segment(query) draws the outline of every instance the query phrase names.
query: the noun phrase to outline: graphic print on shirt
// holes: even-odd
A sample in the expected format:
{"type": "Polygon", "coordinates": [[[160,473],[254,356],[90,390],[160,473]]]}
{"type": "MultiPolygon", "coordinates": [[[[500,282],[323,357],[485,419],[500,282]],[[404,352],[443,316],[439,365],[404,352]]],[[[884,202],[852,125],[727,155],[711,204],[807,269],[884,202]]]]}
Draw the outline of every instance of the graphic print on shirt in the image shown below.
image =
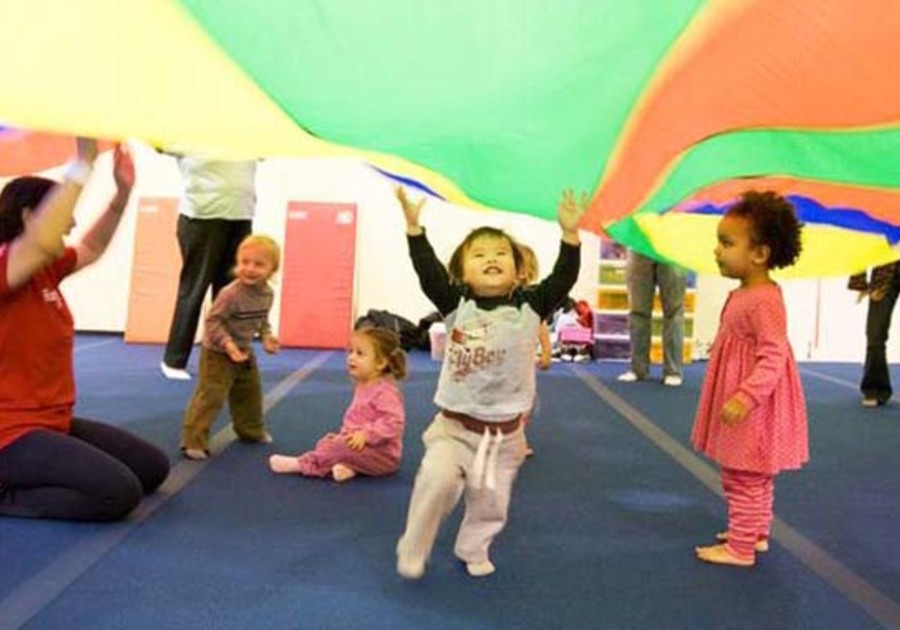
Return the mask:
{"type": "Polygon", "coordinates": [[[477,318],[454,325],[450,335],[450,344],[447,350],[449,354],[449,364],[452,379],[458,382],[463,380],[470,374],[502,365],[507,353],[507,348],[491,348],[488,341],[491,337],[489,333],[490,329],[495,323],[486,319],[477,318]]]}

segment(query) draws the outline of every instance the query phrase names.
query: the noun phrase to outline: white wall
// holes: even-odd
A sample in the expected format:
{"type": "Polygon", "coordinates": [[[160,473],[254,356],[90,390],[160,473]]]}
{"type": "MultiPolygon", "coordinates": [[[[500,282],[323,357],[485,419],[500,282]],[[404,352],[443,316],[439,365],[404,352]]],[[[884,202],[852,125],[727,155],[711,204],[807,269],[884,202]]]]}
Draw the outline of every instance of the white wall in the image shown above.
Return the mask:
{"type": "MultiPolygon", "coordinates": [[[[780,282],[784,294],[788,316],[788,331],[793,350],[798,360],[863,362],[865,352],[866,301],[857,302],[857,293],[848,290],[846,276],[816,280],[794,280],[780,282]]],[[[695,337],[701,354],[713,341],[718,324],[721,309],[728,292],[736,286],[735,281],[713,276],[699,276],[697,286],[697,303],[695,313],[695,337]]],[[[888,342],[888,359],[892,362],[900,361],[900,345],[895,338],[888,342]]],[[[900,308],[896,308],[891,330],[899,337],[900,308]]]]}
{"type": "MultiPolygon", "coordinates": [[[[420,290],[408,256],[402,212],[393,196],[393,184],[362,162],[344,158],[292,160],[269,159],[260,164],[257,177],[258,200],[254,231],[265,232],[283,243],[286,205],[289,200],[354,203],[358,206],[355,312],[360,315],[371,308],[386,309],[416,321],[434,309],[420,290]]],[[[174,160],[139,144],[133,144],[138,180],[123,222],[102,260],[67,280],[62,287],[79,330],[123,332],[126,323],[135,227],[135,201],[141,196],[179,196],[180,176],[174,160]]],[[[431,200],[427,202],[421,218],[439,258],[445,261],[471,228],[487,224],[500,227],[534,248],[544,275],[550,271],[558,251],[560,232],[557,224],[507,212],[478,212],[431,200]]],[[[109,153],[99,157],[94,176],[85,190],[76,211],[77,226],[70,237],[77,239],[112,195],[113,187],[109,153]]],[[[599,238],[582,232],[582,270],[572,296],[594,302],[596,292],[599,238]]],[[[272,325],[277,329],[280,307],[277,301],[271,312],[272,325]]],[[[59,177],[59,169],[45,173],[51,177],[59,177]]],[[[276,301],[279,280],[276,276],[276,301]]]]}

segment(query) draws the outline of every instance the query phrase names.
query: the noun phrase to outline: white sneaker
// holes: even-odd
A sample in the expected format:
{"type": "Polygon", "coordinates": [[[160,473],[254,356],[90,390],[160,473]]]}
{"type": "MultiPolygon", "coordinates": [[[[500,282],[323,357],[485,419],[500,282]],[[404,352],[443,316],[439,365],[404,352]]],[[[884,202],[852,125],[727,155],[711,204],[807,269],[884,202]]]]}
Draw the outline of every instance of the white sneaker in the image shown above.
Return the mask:
{"type": "Polygon", "coordinates": [[[160,368],[162,373],[165,378],[172,380],[191,380],[191,376],[186,369],[180,368],[174,368],[169,366],[164,362],[160,362],[160,368]]]}
{"type": "Polygon", "coordinates": [[[620,382],[624,382],[631,383],[640,380],[636,373],[630,370],[618,376],[617,379],[620,382]]]}
{"type": "Polygon", "coordinates": [[[467,570],[470,576],[475,577],[484,577],[493,574],[495,571],[495,567],[490,560],[487,560],[482,562],[477,562],[467,563],[467,570]]]}
{"type": "Polygon", "coordinates": [[[682,376],[676,375],[666,375],[663,380],[663,384],[667,386],[674,387],[678,387],[683,384],[683,380],[682,376]]]}

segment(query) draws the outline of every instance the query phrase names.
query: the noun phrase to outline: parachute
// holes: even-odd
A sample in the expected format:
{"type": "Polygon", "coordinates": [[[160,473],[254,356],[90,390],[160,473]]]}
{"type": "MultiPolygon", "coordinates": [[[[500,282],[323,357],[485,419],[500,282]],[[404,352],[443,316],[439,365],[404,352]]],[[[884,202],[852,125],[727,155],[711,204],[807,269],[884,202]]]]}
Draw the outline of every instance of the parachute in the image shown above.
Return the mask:
{"type": "MultiPolygon", "coordinates": [[[[657,258],[715,273],[712,254],[717,219],[737,194],[750,188],[778,190],[793,202],[806,226],[803,256],[789,273],[806,277],[843,274],[900,257],[896,247],[900,217],[900,84],[893,75],[900,62],[900,5],[893,0],[808,2],[804,0],[631,0],[487,0],[359,2],[351,0],[270,0],[254,3],[213,0],[94,0],[42,3],[8,0],[0,6],[0,54],[6,61],[0,89],[0,122],[29,132],[0,129],[0,173],[15,170],[9,146],[26,146],[29,133],[78,134],[113,139],[135,138],[153,145],[224,157],[357,156],[387,174],[457,205],[522,213],[553,220],[561,189],[587,190],[592,198],[583,226],[657,258]]],[[[58,146],[32,154],[30,165],[66,154],[58,146]]]]}

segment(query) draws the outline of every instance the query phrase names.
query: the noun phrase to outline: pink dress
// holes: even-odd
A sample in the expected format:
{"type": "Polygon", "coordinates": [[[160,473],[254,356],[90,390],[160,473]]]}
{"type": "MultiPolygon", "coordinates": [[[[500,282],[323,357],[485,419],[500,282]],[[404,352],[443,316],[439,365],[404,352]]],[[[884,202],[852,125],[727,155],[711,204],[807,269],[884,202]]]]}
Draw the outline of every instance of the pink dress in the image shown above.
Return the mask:
{"type": "Polygon", "coordinates": [[[403,397],[393,377],[383,377],[355,388],[352,402],[346,412],[339,433],[328,433],[318,441],[314,450],[298,456],[298,464],[302,475],[322,477],[329,475],[333,466],[339,462],[359,473],[372,476],[388,475],[397,471],[400,462],[405,421],[403,397]],[[360,430],[366,434],[366,446],[360,451],[351,450],[346,443],[346,437],[360,430]]]}
{"type": "Polygon", "coordinates": [[[731,292],[722,311],[720,327],[713,345],[691,436],[694,447],[724,467],[765,474],[775,474],[782,470],[800,468],[809,458],[806,406],[795,360],[787,338],[786,314],[781,289],[775,283],[749,288],[740,288],[731,292]],[[732,426],[721,424],[720,415],[724,403],[736,394],[750,410],[744,421],[732,426]]]}

